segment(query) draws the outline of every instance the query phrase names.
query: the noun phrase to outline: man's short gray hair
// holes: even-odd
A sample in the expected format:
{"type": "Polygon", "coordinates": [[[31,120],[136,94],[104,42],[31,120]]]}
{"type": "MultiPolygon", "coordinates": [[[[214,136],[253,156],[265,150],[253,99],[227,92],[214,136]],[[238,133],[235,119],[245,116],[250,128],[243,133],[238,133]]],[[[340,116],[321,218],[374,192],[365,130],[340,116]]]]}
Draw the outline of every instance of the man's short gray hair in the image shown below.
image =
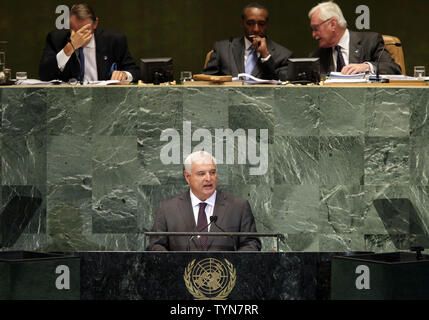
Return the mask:
{"type": "Polygon", "coordinates": [[[89,18],[94,22],[95,22],[97,17],[96,16],[94,11],[91,6],[85,3],[82,3],[78,4],[74,4],[71,9],[70,12],[70,16],[72,15],[76,16],[79,20],[84,20],[88,18],[89,18]]]}
{"type": "Polygon", "coordinates": [[[188,173],[192,173],[191,172],[192,163],[197,163],[212,164],[216,165],[216,159],[209,153],[205,151],[197,151],[192,153],[187,156],[184,162],[185,169],[188,173]]]}
{"type": "Polygon", "coordinates": [[[309,11],[308,17],[311,19],[311,18],[316,11],[320,10],[319,14],[319,18],[324,21],[329,19],[332,18],[336,19],[341,28],[347,28],[347,21],[346,21],[340,8],[337,4],[332,1],[328,1],[326,2],[320,3],[309,11]]]}

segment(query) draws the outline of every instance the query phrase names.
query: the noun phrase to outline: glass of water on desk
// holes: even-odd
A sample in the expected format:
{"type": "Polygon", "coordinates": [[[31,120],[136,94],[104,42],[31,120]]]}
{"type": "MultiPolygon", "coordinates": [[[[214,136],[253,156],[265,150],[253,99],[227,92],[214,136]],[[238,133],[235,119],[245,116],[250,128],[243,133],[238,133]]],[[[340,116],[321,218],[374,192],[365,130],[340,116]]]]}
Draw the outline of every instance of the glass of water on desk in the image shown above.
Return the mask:
{"type": "Polygon", "coordinates": [[[27,80],[27,72],[16,72],[16,78],[17,82],[19,80],[27,80]]]}
{"type": "Polygon", "coordinates": [[[415,66],[414,69],[414,77],[416,78],[423,79],[425,76],[425,66],[415,66]]]}
{"type": "Polygon", "coordinates": [[[190,71],[181,71],[180,74],[180,84],[183,84],[188,81],[193,81],[192,72],[190,71]]]}

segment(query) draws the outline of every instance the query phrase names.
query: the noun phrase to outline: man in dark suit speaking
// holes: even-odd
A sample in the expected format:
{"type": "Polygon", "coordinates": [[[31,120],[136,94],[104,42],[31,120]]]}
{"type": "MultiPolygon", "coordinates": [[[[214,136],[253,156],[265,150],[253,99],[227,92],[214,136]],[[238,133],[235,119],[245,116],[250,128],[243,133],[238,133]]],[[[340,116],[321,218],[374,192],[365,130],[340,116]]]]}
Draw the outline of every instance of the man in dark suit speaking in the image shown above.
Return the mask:
{"type": "MultiPolygon", "coordinates": [[[[215,160],[208,152],[198,151],[191,154],[186,158],[184,175],[191,189],[175,197],[160,202],[152,231],[158,232],[256,232],[255,221],[248,201],[223,192],[217,189],[218,180],[215,160]],[[209,224],[211,215],[217,217],[216,223],[209,224]]],[[[258,251],[262,248],[259,238],[246,236],[240,237],[191,237],[184,236],[156,237],[152,236],[149,249],[153,251],[184,251],[188,249],[194,251],[231,251],[235,250],[242,251],[258,251]]]]}
{"type": "Polygon", "coordinates": [[[313,53],[313,57],[320,57],[321,71],[322,76],[334,71],[349,75],[360,73],[375,73],[378,66],[380,74],[401,74],[401,69],[399,65],[395,63],[389,53],[384,47],[385,45],[381,34],[372,32],[355,32],[347,30],[347,23],[339,6],[333,2],[330,1],[319,4],[310,10],[309,15],[313,38],[318,41],[319,49],[313,53]]]}
{"type": "Polygon", "coordinates": [[[213,75],[230,75],[235,77],[240,73],[245,73],[250,74],[258,78],[271,80],[274,79],[287,80],[287,74],[288,58],[292,56],[292,52],[284,47],[276,43],[267,37],[268,19],[268,10],[263,6],[254,2],[245,7],[242,12],[242,18],[241,23],[244,30],[244,37],[232,38],[214,43],[214,48],[207,65],[203,72],[204,74],[213,75]]]}
{"type": "Polygon", "coordinates": [[[39,69],[39,75],[41,80],[46,81],[57,79],[64,81],[69,81],[72,77],[83,82],[89,81],[106,80],[122,80],[137,81],[139,76],[139,69],[135,63],[129,51],[125,36],[115,31],[98,29],[98,19],[91,7],[86,4],[76,4],[72,6],[70,13],[70,30],[55,30],[48,34],[46,44],[41,61],[39,69]]]}

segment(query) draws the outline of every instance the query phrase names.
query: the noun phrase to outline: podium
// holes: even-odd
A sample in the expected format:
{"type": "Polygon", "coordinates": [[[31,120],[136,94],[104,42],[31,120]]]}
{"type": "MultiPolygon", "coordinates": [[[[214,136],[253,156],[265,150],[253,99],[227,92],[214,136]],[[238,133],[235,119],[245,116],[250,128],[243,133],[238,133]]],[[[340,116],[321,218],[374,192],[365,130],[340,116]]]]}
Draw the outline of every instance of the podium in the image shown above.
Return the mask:
{"type": "Polygon", "coordinates": [[[190,300],[211,299],[242,300],[329,300],[329,284],[330,268],[326,266],[334,256],[342,253],[286,252],[125,252],[80,252],[81,266],[81,300],[190,300]]]}
{"type": "Polygon", "coordinates": [[[76,300],[80,299],[80,259],[76,256],[65,255],[50,253],[51,254],[25,251],[6,251],[0,253],[0,300],[76,300]]]}
{"type": "Polygon", "coordinates": [[[429,255],[421,255],[413,253],[401,252],[385,253],[380,254],[334,257],[332,261],[331,296],[332,300],[352,300],[356,299],[373,300],[406,300],[429,299],[429,255]]]}

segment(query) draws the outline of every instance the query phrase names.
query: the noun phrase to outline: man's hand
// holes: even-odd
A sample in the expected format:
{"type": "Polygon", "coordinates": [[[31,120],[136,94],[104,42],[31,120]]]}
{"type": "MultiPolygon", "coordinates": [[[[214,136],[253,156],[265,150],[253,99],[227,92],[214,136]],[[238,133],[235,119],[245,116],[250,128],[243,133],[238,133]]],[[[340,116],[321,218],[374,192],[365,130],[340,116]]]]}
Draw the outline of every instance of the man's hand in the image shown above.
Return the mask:
{"type": "Polygon", "coordinates": [[[122,81],[127,79],[127,74],[125,72],[116,70],[112,73],[111,80],[117,80],[122,81]]]}
{"type": "Polygon", "coordinates": [[[252,43],[257,52],[259,52],[262,58],[265,58],[269,56],[270,54],[267,48],[266,39],[265,37],[261,37],[256,35],[252,36],[251,37],[253,43],[252,43]]]}
{"type": "Polygon", "coordinates": [[[359,73],[363,73],[368,72],[371,70],[369,64],[365,63],[361,63],[363,64],[350,64],[344,67],[343,68],[341,72],[342,74],[349,75],[353,75],[359,73]]]}
{"type": "Polygon", "coordinates": [[[87,24],[77,31],[78,32],[71,31],[71,35],[70,39],[75,49],[86,46],[90,41],[93,35],[93,32],[91,24],[87,24]]]}
{"type": "Polygon", "coordinates": [[[78,48],[86,46],[90,41],[93,35],[93,30],[91,24],[87,24],[80,29],[76,32],[72,30],[70,38],[71,44],[69,43],[64,47],[64,51],[67,56],[71,56],[75,50],[79,49],[78,48]]]}

